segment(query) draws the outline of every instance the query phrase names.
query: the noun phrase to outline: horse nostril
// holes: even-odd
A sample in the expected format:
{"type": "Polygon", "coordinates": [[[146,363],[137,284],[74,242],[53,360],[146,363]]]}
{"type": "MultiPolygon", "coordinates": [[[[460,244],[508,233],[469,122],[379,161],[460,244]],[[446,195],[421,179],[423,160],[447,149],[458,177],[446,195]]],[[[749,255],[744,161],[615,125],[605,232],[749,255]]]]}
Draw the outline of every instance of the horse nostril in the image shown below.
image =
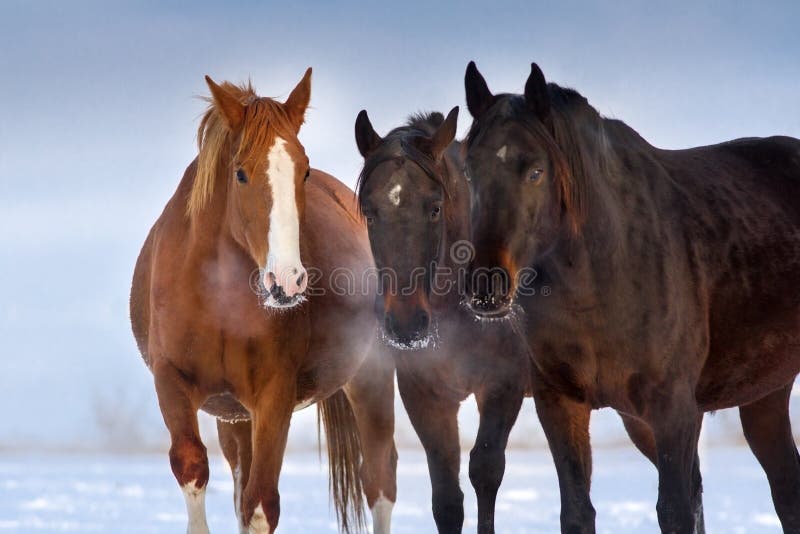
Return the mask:
{"type": "Polygon", "coordinates": [[[286,299],[286,295],[283,288],[277,284],[273,284],[272,288],[270,290],[270,294],[276,301],[281,301],[286,299]]]}
{"type": "Polygon", "coordinates": [[[269,271],[266,275],[266,288],[271,290],[276,284],[276,277],[274,273],[269,271]]]}
{"type": "Polygon", "coordinates": [[[301,286],[302,286],[303,282],[305,279],[306,274],[304,271],[298,278],[296,283],[298,287],[301,286]]]}

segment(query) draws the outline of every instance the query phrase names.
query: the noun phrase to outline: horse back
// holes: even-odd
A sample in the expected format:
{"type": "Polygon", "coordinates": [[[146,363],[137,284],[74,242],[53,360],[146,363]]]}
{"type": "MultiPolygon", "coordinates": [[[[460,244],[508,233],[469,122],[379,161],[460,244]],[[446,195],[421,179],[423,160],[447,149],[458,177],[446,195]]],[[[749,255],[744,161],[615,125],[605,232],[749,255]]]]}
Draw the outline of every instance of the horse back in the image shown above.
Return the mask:
{"type": "Polygon", "coordinates": [[[697,390],[698,401],[709,410],[739,404],[782,386],[800,371],[800,298],[796,288],[800,286],[800,141],[786,137],[742,139],[688,151],[680,155],[685,167],[693,169],[678,186],[687,187],[682,216],[683,243],[693,289],[707,306],[709,354],[697,390]]]}
{"type": "Polygon", "coordinates": [[[677,160],[681,162],[685,168],[691,169],[690,174],[697,183],[720,196],[728,192],[725,188],[730,188],[735,193],[748,196],[751,203],[764,199],[770,201],[775,201],[790,213],[800,213],[800,140],[782,135],[765,138],[743,138],[710,146],[673,152],[677,160]]]}
{"type": "Polygon", "coordinates": [[[669,188],[661,213],[672,219],[673,227],[707,253],[706,258],[714,263],[743,247],[758,257],[757,252],[770,254],[769,250],[759,250],[763,245],[800,247],[800,140],[786,137],[740,139],[711,146],[678,151],[669,151],[661,160],[675,186],[669,188]]]}

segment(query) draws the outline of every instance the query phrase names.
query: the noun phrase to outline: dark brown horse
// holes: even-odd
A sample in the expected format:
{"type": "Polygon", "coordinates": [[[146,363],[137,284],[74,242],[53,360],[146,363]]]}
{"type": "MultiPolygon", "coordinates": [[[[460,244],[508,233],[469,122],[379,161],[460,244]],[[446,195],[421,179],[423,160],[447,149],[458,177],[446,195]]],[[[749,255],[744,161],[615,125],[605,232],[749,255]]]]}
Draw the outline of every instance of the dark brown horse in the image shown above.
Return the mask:
{"type": "Polygon", "coordinates": [[[530,391],[530,363],[525,346],[513,330],[513,322],[490,329],[478,323],[464,304],[464,275],[474,252],[469,242],[470,190],[463,172],[462,144],[454,140],[458,108],[453,109],[446,119],[439,113],[411,117],[407,125],[394,129],[381,139],[362,110],[356,121],[356,141],[366,163],[357,184],[361,210],[367,221],[372,252],[378,269],[380,297],[375,305],[388,343],[403,350],[395,352],[399,390],[410,419],[426,451],[433,490],[433,513],[439,532],[460,532],[464,518],[463,498],[458,479],[460,456],[456,415],[461,402],[470,394],[474,394],[480,411],[480,427],[470,457],[469,475],[478,499],[478,532],[494,533],[494,505],[505,467],[505,449],[509,433],[517,417],[523,396],[530,391]]]}
{"type": "Polygon", "coordinates": [[[143,358],[153,372],[158,399],[172,442],[169,455],[173,472],[186,497],[190,533],[207,533],[203,498],[209,474],[206,450],[198,433],[197,410],[201,408],[219,418],[220,443],[234,473],[236,511],[242,532],[267,533],[275,530],[279,516],[278,482],[292,410],[318,401],[327,434],[332,490],[344,530],[360,519],[359,455],[363,452],[361,476],[370,506],[375,509],[375,532],[388,532],[391,504],[395,499],[396,454],[393,442],[393,382],[391,358],[381,358],[382,347],[374,347],[373,296],[332,291],[328,274],[337,267],[361,271],[371,264],[367,236],[349,190],[333,177],[312,169],[297,137],[310,97],[310,69],[284,103],[257,96],[250,86],[218,85],[208,79],[212,102],[199,127],[199,157],[189,166],[177,190],[148,236],[136,265],[131,296],[132,327],[143,358]]]}
{"type": "Polygon", "coordinates": [[[454,140],[458,108],[454,108],[446,119],[439,113],[412,117],[407,125],[392,130],[383,139],[375,132],[364,110],[356,120],[356,141],[366,161],[357,186],[361,210],[367,222],[371,248],[379,276],[380,288],[376,307],[388,343],[399,349],[395,356],[399,389],[405,408],[425,450],[431,479],[434,520],[441,533],[461,532],[464,517],[463,494],[459,485],[460,451],[457,418],[460,403],[469,395],[474,393],[480,412],[480,427],[470,458],[469,474],[478,498],[478,530],[482,533],[493,533],[495,498],[504,473],[506,443],[529,384],[528,359],[516,336],[509,331],[499,336],[483,330],[460,301],[459,274],[462,279],[472,255],[469,243],[469,189],[462,173],[461,145],[454,140]]]}
{"type": "Polygon", "coordinates": [[[800,360],[800,140],[784,137],[742,139],[712,146],[673,151],[654,148],[623,122],[603,118],[577,92],[548,83],[535,63],[522,95],[493,95],[472,62],[465,79],[468,108],[474,119],[468,138],[467,166],[473,191],[473,238],[477,250],[472,274],[491,268],[502,276],[470,277],[471,306],[477,317],[499,318],[518,308],[534,363],[533,397],[556,464],[562,499],[561,524],[564,532],[593,532],[595,514],[589,496],[591,460],[588,430],[590,410],[606,406],[615,408],[640,436],[640,447],[657,466],[659,475],[658,518],[663,532],[692,533],[701,484],[695,451],[703,412],[738,406],[747,442],[766,472],[778,516],[786,532],[800,532],[800,459],[790,429],[788,401],[800,360]],[[537,272],[533,286],[548,288],[547,295],[532,291],[529,275],[523,285],[518,274],[527,269],[537,272]]]}

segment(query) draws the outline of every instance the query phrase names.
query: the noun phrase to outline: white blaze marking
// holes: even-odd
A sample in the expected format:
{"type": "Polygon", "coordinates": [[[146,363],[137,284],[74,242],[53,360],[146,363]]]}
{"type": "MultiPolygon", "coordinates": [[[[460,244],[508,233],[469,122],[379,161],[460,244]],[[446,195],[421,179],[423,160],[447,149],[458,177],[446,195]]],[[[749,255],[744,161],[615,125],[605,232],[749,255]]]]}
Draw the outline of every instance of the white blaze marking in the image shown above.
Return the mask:
{"type": "Polygon", "coordinates": [[[185,499],[188,517],[187,534],[209,534],[209,531],[206,518],[205,503],[205,487],[199,489],[196,485],[196,480],[192,480],[181,488],[185,499]]]}
{"type": "Polygon", "coordinates": [[[400,193],[402,190],[402,186],[399,184],[395,184],[391,189],[388,194],[388,198],[391,203],[395,206],[399,206],[400,202],[400,193]]]}
{"type": "MultiPolygon", "coordinates": [[[[268,253],[266,264],[266,273],[274,273],[277,284],[284,288],[287,295],[291,296],[297,292],[297,280],[304,271],[300,257],[299,230],[299,217],[297,209],[295,190],[295,164],[286,149],[286,140],[277,136],[268,156],[268,180],[272,194],[272,207],[269,218],[268,253]]],[[[265,279],[265,284],[268,289],[272,285],[265,279]]]]}
{"type": "Polygon", "coordinates": [[[505,162],[507,150],[507,147],[508,146],[504,145],[497,151],[496,155],[501,161],[505,162]]]}
{"type": "Polygon", "coordinates": [[[234,483],[234,494],[235,512],[240,534],[249,534],[249,528],[244,524],[242,514],[242,494],[244,489],[242,483],[242,473],[241,466],[237,466],[233,471],[234,483]]]}
{"type": "Polygon", "coordinates": [[[373,521],[373,534],[390,534],[391,530],[391,517],[394,503],[385,497],[382,491],[379,492],[379,496],[371,510],[373,521]]]}
{"type": "Polygon", "coordinates": [[[270,526],[260,503],[256,508],[250,523],[250,532],[253,534],[271,534],[270,526]]]}

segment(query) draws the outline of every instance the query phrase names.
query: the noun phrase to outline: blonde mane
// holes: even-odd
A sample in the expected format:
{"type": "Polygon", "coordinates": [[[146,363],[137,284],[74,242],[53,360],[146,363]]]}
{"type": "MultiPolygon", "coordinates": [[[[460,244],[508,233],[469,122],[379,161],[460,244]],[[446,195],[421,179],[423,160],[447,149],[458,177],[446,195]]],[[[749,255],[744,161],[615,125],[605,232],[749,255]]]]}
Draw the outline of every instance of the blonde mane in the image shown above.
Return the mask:
{"type": "Polygon", "coordinates": [[[224,82],[221,87],[240,101],[245,106],[245,115],[240,134],[239,146],[232,159],[228,160],[225,168],[220,168],[231,152],[236,133],[231,131],[223,115],[217,108],[212,97],[204,97],[209,105],[201,120],[197,135],[199,153],[196,173],[187,204],[187,215],[198,215],[212,197],[218,174],[230,175],[232,171],[229,167],[232,162],[244,163],[256,157],[264,157],[278,135],[290,139],[295,135],[296,126],[292,124],[282,104],[268,97],[259,97],[255,92],[250,82],[240,85],[224,82]]]}

